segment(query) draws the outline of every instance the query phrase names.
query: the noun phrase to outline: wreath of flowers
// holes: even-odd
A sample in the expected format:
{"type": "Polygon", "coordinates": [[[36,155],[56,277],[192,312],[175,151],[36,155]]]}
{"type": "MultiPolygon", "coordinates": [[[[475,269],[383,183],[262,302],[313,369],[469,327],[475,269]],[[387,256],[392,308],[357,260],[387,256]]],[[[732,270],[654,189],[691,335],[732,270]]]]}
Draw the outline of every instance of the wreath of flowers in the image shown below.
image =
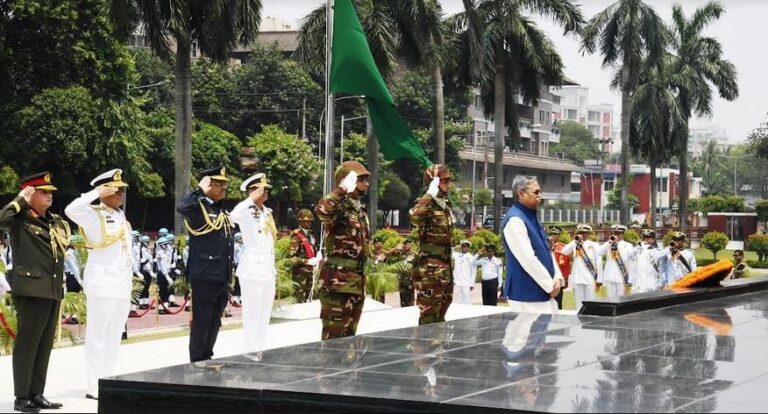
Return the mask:
{"type": "Polygon", "coordinates": [[[697,268],[695,271],[689,273],[685,276],[669,286],[669,288],[678,288],[701,287],[717,286],[724,278],[728,276],[733,268],[733,263],[729,260],[722,259],[710,265],[697,268]]]}

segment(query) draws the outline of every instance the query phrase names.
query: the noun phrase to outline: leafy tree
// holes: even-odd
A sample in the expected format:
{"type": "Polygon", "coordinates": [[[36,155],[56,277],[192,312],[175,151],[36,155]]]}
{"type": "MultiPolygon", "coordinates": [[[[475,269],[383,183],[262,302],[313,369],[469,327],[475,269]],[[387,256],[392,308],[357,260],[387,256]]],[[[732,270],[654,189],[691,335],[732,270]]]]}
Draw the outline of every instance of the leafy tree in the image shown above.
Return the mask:
{"type": "Polygon", "coordinates": [[[758,256],[758,260],[762,262],[763,260],[768,259],[768,235],[762,234],[754,234],[747,237],[747,245],[749,249],[756,252],[758,256]]]}
{"type": "Polygon", "coordinates": [[[173,63],[160,58],[147,49],[139,48],[130,49],[133,58],[137,75],[136,84],[130,86],[131,94],[135,96],[141,95],[145,100],[144,109],[150,111],[155,108],[162,107],[172,107],[174,103],[174,80],[173,63]]]}
{"type": "MultiPolygon", "coordinates": [[[[691,17],[687,18],[679,4],[673,5],[673,37],[671,45],[676,58],[672,64],[673,72],[678,74],[674,83],[678,90],[684,116],[689,120],[693,116],[710,116],[712,112],[713,89],[717,89],[720,97],[731,102],[738,97],[739,91],[735,65],[724,58],[722,44],[715,38],[706,36],[702,33],[707,25],[717,20],[725,11],[724,4],[712,1],[696,10],[691,17]]],[[[687,177],[688,170],[687,149],[687,129],[685,134],[681,134],[683,141],[679,148],[680,176],[687,177]]],[[[687,217],[688,180],[680,180],[679,212],[681,217],[687,217]]],[[[685,228],[686,220],[679,220],[680,230],[685,228]]]]}
{"type": "Polygon", "coordinates": [[[764,159],[768,160],[768,123],[764,122],[757,128],[751,132],[747,139],[747,142],[753,152],[758,156],[764,159]]]}
{"type": "Polygon", "coordinates": [[[381,198],[381,207],[384,211],[397,210],[402,210],[406,209],[410,206],[409,201],[411,197],[411,193],[410,189],[404,181],[400,177],[393,173],[385,173],[381,180],[386,184],[382,185],[384,191],[381,198]]]}
{"type": "MultiPolygon", "coordinates": [[[[485,115],[495,120],[494,176],[503,178],[503,151],[506,144],[505,136],[508,131],[514,148],[519,138],[517,103],[518,96],[522,98],[522,103],[536,105],[544,85],[561,85],[563,78],[563,65],[560,57],[551,41],[527,13],[531,11],[543,17],[552,19],[567,32],[579,31],[584,21],[579,7],[570,0],[480,0],[476,6],[475,1],[464,1],[466,11],[453,20],[465,48],[459,54],[469,61],[462,76],[480,87],[485,115]]],[[[494,230],[499,231],[502,208],[502,179],[494,180],[494,230]]]]}
{"type": "MultiPolygon", "coordinates": [[[[391,91],[399,113],[403,116],[411,128],[418,129],[431,129],[433,108],[433,98],[431,91],[431,81],[429,77],[417,71],[409,71],[392,81],[391,91]]],[[[464,122],[467,117],[467,109],[469,101],[469,95],[460,91],[449,91],[445,100],[445,121],[464,122]]],[[[433,155],[436,161],[438,158],[437,149],[433,155]]],[[[435,147],[433,141],[431,146],[435,147]]]]}
{"type": "Polygon", "coordinates": [[[254,46],[251,57],[233,74],[232,85],[221,98],[227,113],[225,124],[220,126],[225,127],[241,138],[250,136],[261,131],[262,125],[278,125],[284,130],[302,137],[302,116],[307,116],[306,129],[307,137],[318,137],[317,122],[324,108],[324,93],[320,86],[296,61],[284,58],[281,52],[274,46],[254,46]],[[306,114],[302,112],[305,106],[306,114]]]}
{"type": "Polygon", "coordinates": [[[492,205],[493,201],[493,195],[491,191],[487,189],[482,188],[476,190],[475,195],[475,202],[476,206],[488,206],[492,205]]]}
{"type": "Polygon", "coordinates": [[[550,153],[562,153],[564,158],[570,160],[579,165],[583,165],[585,159],[599,159],[601,155],[598,147],[594,140],[593,134],[585,127],[577,122],[569,121],[566,121],[557,123],[561,133],[560,143],[551,144],[550,149],[550,153]]]}
{"type": "Polygon", "coordinates": [[[17,0],[0,5],[0,97],[0,106],[9,112],[28,103],[34,96],[46,89],[82,85],[97,97],[118,99],[126,96],[127,85],[136,77],[132,67],[132,59],[126,48],[114,35],[112,27],[104,14],[106,0],[77,0],[65,2],[53,2],[42,0],[17,0]]]}
{"type": "Polygon", "coordinates": [[[475,232],[470,240],[472,244],[472,250],[475,252],[480,252],[481,255],[484,255],[484,250],[485,246],[492,245],[495,249],[497,256],[503,253],[503,248],[501,242],[501,238],[498,234],[486,229],[481,228],[475,232]]]}
{"type": "Polygon", "coordinates": [[[234,70],[229,65],[216,62],[206,58],[201,58],[192,65],[192,99],[194,103],[193,107],[197,118],[211,124],[224,128],[231,129],[229,110],[227,103],[228,94],[235,92],[233,77],[234,70]]]}
{"type": "Polygon", "coordinates": [[[758,220],[763,222],[764,226],[768,225],[768,200],[762,199],[764,200],[758,200],[755,204],[755,210],[758,215],[758,220]]]}
{"type": "Polygon", "coordinates": [[[730,196],[711,195],[709,196],[705,196],[698,199],[698,208],[703,214],[707,214],[711,212],[742,212],[745,210],[744,199],[740,197],[730,196]]]}
{"type": "MultiPolygon", "coordinates": [[[[180,200],[189,190],[191,181],[193,120],[191,55],[193,43],[200,47],[202,54],[217,62],[224,62],[237,44],[251,44],[257,36],[261,10],[261,0],[224,0],[216,2],[181,0],[170,2],[147,2],[139,0],[109,0],[108,14],[121,38],[129,39],[140,25],[152,50],[160,56],[167,59],[174,57],[175,107],[175,120],[174,183],[175,199],[180,200]],[[175,43],[175,48],[171,49],[171,43],[175,43]]],[[[183,234],[183,219],[175,212],[175,233],[183,234]]]]}
{"type": "MultiPolygon", "coordinates": [[[[623,178],[619,178],[616,184],[613,189],[608,195],[608,202],[607,207],[610,209],[616,209],[620,208],[621,200],[621,196],[622,186],[624,181],[623,178]]],[[[630,193],[628,198],[629,202],[630,209],[636,209],[639,205],[639,200],[637,196],[630,193]]]]}
{"type": "Polygon", "coordinates": [[[20,178],[16,172],[8,165],[5,165],[0,168],[0,195],[14,195],[18,193],[20,181],[20,178]]]}
{"type": "Polygon", "coordinates": [[[250,137],[249,144],[253,149],[253,153],[258,163],[258,171],[265,173],[272,183],[273,187],[270,196],[279,203],[302,200],[308,183],[319,179],[320,165],[313,155],[311,146],[297,137],[284,131],[276,125],[263,126],[262,131],[250,137]]]}
{"type": "MultiPolygon", "coordinates": [[[[666,30],[663,22],[653,9],[641,0],[617,0],[589,20],[582,32],[583,40],[581,49],[591,54],[599,49],[603,57],[603,67],[614,69],[614,74],[611,83],[612,88],[622,91],[621,118],[621,177],[629,177],[630,151],[631,97],[640,82],[640,72],[645,58],[649,66],[654,66],[661,57],[665,46],[666,30]]],[[[629,198],[628,183],[624,181],[624,185],[620,190],[620,220],[624,225],[629,223],[629,198]]]]}
{"type": "Polygon", "coordinates": [[[724,233],[720,232],[707,232],[703,237],[701,241],[702,245],[707,249],[713,253],[713,259],[717,261],[717,252],[724,249],[727,245],[730,240],[724,233]]]}

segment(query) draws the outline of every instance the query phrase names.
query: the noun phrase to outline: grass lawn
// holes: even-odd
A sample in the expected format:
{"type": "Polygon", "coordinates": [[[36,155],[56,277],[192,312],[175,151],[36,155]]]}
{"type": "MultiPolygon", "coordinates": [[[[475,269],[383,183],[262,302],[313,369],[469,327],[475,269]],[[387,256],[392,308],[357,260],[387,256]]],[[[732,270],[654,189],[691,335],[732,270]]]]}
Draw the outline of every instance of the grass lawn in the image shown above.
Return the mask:
{"type": "MultiPolygon", "coordinates": [[[[694,249],[695,256],[697,261],[699,261],[702,259],[707,259],[709,260],[713,259],[712,252],[704,248],[694,249]]],[[[732,259],[734,250],[722,250],[718,252],[717,257],[719,259],[732,259]]],[[[757,261],[758,259],[757,253],[753,251],[745,251],[745,260],[750,261],[750,260],[757,261]]]]}

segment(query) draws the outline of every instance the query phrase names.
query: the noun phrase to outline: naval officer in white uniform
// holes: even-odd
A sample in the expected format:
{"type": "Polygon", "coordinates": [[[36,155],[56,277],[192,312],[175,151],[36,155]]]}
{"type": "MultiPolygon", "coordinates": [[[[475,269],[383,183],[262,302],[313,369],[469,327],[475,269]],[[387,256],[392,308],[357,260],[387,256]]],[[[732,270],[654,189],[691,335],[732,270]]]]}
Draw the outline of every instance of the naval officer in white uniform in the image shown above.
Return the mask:
{"type": "Polygon", "coordinates": [[[238,224],[243,241],[243,252],[236,270],[236,274],[240,281],[244,333],[245,337],[245,353],[255,353],[250,357],[258,359],[260,352],[264,350],[267,342],[266,334],[268,329],[275,292],[276,275],[274,245],[277,234],[277,230],[271,210],[264,205],[268,198],[269,185],[265,174],[260,173],[247,178],[240,187],[241,191],[247,192],[248,196],[231,211],[230,216],[232,222],[238,224]]]}
{"type": "Polygon", "coordinates": [[[87,319],[85,343],[85,356],[87,368],[87,398],[98,399],[98,379],[115,375],[114,369],[116,364],[121,337],[129,313],[132,287],[132,246],[131,227],[120,207],[124,204],[125,189],[129,186],[122,180],[122,170],[114,169],[96,177],[90,183],[94,189],[82,195],[66,207],[65,214],[80,227],[85,236],[85,242],[89,249],[89,253],[83,276],[84,289],[87,299],[87,319]],[[97,200],[101,201],[97,204],[91,204],[97,200]]]}

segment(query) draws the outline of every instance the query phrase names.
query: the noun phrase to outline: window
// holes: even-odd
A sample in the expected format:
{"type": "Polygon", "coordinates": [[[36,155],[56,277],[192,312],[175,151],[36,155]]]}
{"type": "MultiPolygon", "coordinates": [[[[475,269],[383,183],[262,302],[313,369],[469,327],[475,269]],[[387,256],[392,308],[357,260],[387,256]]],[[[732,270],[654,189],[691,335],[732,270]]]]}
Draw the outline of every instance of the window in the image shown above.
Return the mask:
{"type": "Polygon", "coordinates": [[[612,191],[614,188],[615,182],[613,181],[605,181],[604,186],[604,191],[612,191]]]}
{"type": "Polygon", "coordinates": [[[573,109],[568,109],[567,112],[567,119],[570,120],[576,120],[578,115],[577,114],[577,110],[573,109]]]}
{"type": "Polygon", "coordinates": [[[539,113],[539,120],[541,124],[551,124],[550,113],[549,111],[540,110],[539,113]]]}
{"type": "Polygon", "coordinates": [[[600,127],[595,125],[591,125],[589,126],[588,127],[589,130],[595,138],[600,136],[600,127]]]}
{"type": "Polygon", "coordinates": [[[588,118],[589,122],[600,122],[600,112],[592,111],[588,111],[588,118]]]}
{"type": "Polygon", "coordinates": [[[560,187],[564,187],[566,182],[566,176],[564,175],[560,175],[560,187]]]}
{"type": "Polygon", "coordinates": [[[581,192],[581,183],[579,182],[572,182],[571,185],[571,192],[581,192]]]}

